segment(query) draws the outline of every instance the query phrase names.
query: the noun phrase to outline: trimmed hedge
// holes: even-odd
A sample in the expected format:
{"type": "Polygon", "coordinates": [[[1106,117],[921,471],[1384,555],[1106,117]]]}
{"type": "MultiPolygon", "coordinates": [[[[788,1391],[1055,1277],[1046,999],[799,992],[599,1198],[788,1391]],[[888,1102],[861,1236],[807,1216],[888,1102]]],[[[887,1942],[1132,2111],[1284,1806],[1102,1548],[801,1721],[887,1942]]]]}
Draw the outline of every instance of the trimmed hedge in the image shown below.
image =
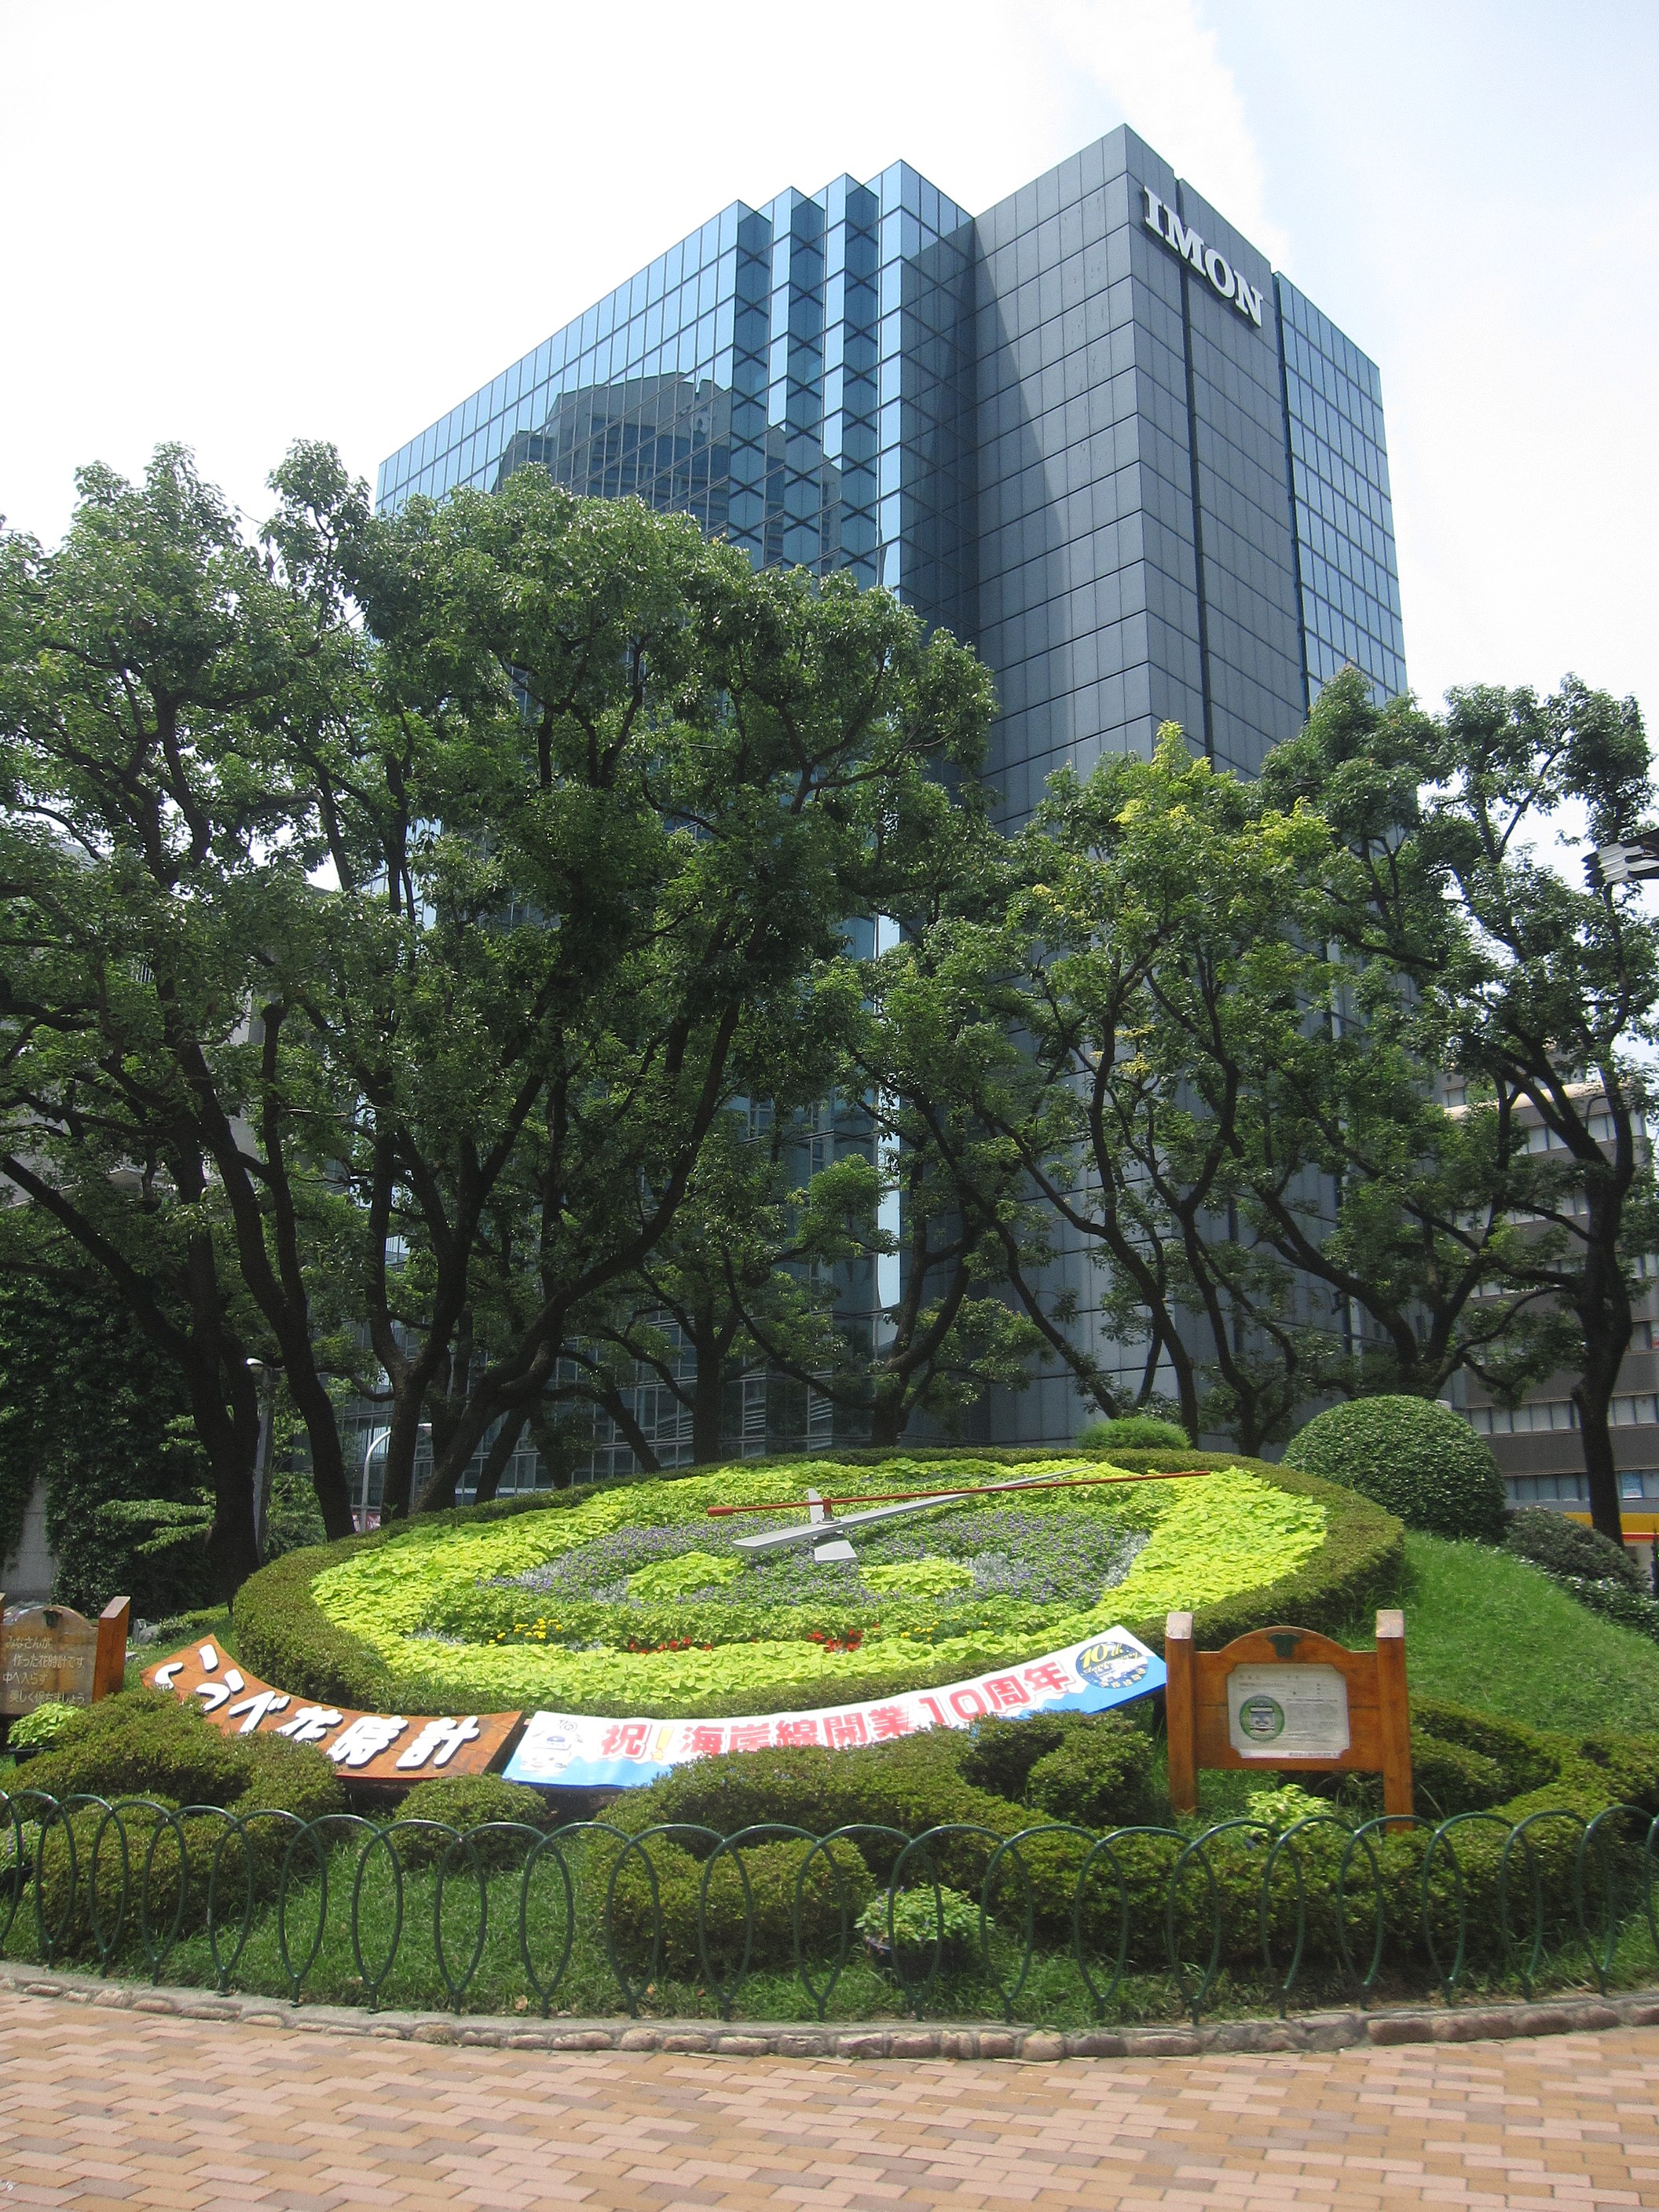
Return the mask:
{"type": "MultiPolygon", "coordinates": [[[[1399,1522],[1365,1497],[1310,1474],[1230,1452],[1203,1455],[1203,1463],[1217,1469],[1236,1467],[1291,1494],[1316,1498],[1327,1512],[1326,1540],[1310,1559],[1282,1580],[1198,1609],[1194,1630],[1200,1646],[1215,1649],[1251,1628],[1282,1620],[1334,1635],[1355,1625],[1367,1629],[1370,1612],[1398,1600],[1403,1566],[1403,1531],[1399,1522]]],[[[427,1692],[416,1675],[392,1673],[374,1647],[327,1618],[311,1594],[320,1571],[362,1548],[391,1540],[396,1528],[288,1554],[251,1577],[238,1593],[233,1607],[238,1650],[243,1663],[275,1686],[297,1694],[371,1709],[409,1711],[427,1697],[433,1710],[453,1710],[453,1699],[438,1686],[427,1692]]],[[[435,1516],[458,1526],[525,1511],[567,1509],[600,1491],[672,1477],[631,1478],[623,1484],[592,1485],[435,1516]]],[[[1194,1464],[1192,1451],[1112,1449],[1109,1459],[1129,1472],[1175,1472],[1194,1464]]],[[[930,1451],[927,1458],[1025,1465],[1042,1456],[1075,1464],[1078,1450],[1045,1454],[1022,1449],[930,1451]]],[[[838,1680],[835,1702],[851,1703],[886,1694],[891,1683],[874,1671],[869,1677],[838,1680]]],[[[783,1710],[798,1701],[799,1690],[787,1684],[775,1692],[754,1692],[732,1711],[783,1710]]],[[[845,1449],[820,1456],[842,1464],[870,1468],[903,1454],[845,1449]]],[[[939,1667],[917,1676],[914,1687],[933,1687],[957,1679],[962,1668],[944,1650],[939,1667]]],[[[1162,1650],[1164,1622],[1162,1617],[1123,1623],[1152,1648],[1162,1650]]]]}
{"type": "MultiPolygon", "coordinates": [[[[1085,1771],[1137,1730],[1110,1714],[1083,1721],[1054,1749],[1051,1716],[852,1750],[755,1753],[700,1761],[612,1804],[605,1817],[664,1861],[665,1899],[672,1891],[677,1927],[666,1948],[682,1961],[694,1956],[696,1931],[684,1922],[694,1866],[708,1863],[714,1834],[730,1836],[775,1821],[821,1835],[843,1828],[878,1888],[892,1881],[907,1836],[942,1830],[899,1875],[908,1892],[931,1899],[933,1879],[976,1902],[998,1844],[1051,1817],[1092,1831],[1169,1816],[1109,1802],[1099,1824],[1040,1798],[1042,1771],[1061,1763],[1085,1771]],[[1029,1764],[1014,1754],[1026,1731],[1042,1755],[1029,1764]]],[[[1458,1875],[1477,1952],[1492,1952],[1499,1926],[1500,1868],[1507,1830],[1537,1812],[1566,1810],[1587,1820],[1616,1803],[1659,1814],[1659,1738],[1571,1740],[1435,1699],[1413,1701],[1414,1780],[1431,1821],[1471,1811],[1494,1815],[1456,1831],[1452,1859],[1438,1850],[1428,1908],[1437,1942],[1455,1944],[1458,1875]]],[[[1260,1971],[1265,1838],[1249,1826],[1216,1831],[1204,1846],[1215,1887],[1196,1875],[1173,1899],[1176,1928],[1189,1957],[1206,1954],[1219,1910],[1224,1961],[1242,1972],[1260,1971]]],[[[1161,1954],[1171,1869],[1183,1839],[1201,1824],[1179,1821],[1168,1836],[1131,1835],[1113,1848],[1127,1887],[1133,1957],[1154,1968],[1161,1954]]],[[[1018,1846],[1039,1942],[1062,1949],[1070,1941],[1087,1837],[1053,1833],[1018,1846]]],[[[1380,1887],[1374,1898],[1393,1940],[1411,1949],[1421,1923],[1426,1830],[1372,1834],[1380,1887]]],[[[1336,1954],[1335,1887],[1345,1844],[1341,1830],[1322,1822],[1297,1838],[1306,1886],[1308,1955],[1329,1964],[1336,1954]]],[[[1540,1821],[1528,1834],[1547,1913],[1570,1912],[1578,1833],[1571,1821],[1540,1821]]],[[[642,1960],[653,1929],[647,1883],[633,1851],[618,1881],[614,1928],[629,1960],[642,1960]]],[[[1275,1790],[1270,1769],[1252,1796],[1250,1818],[1279,1834],[1322,1806],[1301,1788],[1275,1790]]],[[[1118,1908],[1114,1881],[1097,1877],[1079,1901],[1085,1938],[1109,1950],[1117,1939],[1118,1908]]],[[[1295,1940],[1294,1880],[1287,1863],[1268,1900],[1268,1921],[1279,1953],[1295,1940]]],[[[991,1911],[1024,1914],[1024,1881],[1006,1859],[991,1911]]],[[[1374,1895],[1362,1860],[1348,1874],[1350,1925],[1368,1920],[1374,1895]]],[[[619,1848],[603,1837],[594,1844],[601,1888],[619,1848]]],[[[785,1957],[779,1908],[774,1910],[765,1957],[785,1957]]],[[[1510,1868],[1510,1911],[1526,1914],[1522,1870],[1510,1868]]],[[[823,1899],[822,1936],[834,1940],[833,1903],[823,1899]]]]}
{"type": "Polygon", "coordinates": [[[1641,1570],[1623,1545],[1559,1512],[1531,1506],[1510,1514],[1503,1540],[1504,1547],[1553,1576],[1595,1582],[1617,1580],[1636,1593],[1646,1595],[1641,1570]]]}
{"type": "MultiPolygon", "coordinates": [[[[197,1711],[167,1693],[141,1688],[114,1695],[79,1713],[46,1751],[14,1778],[15,1812],[0,1792],[0,1839],[40,1819],[37,1795],[60,1802],[92,1798],[39,1832],[41,1911],[66,1957],[87,1957],[96,1950],[86,1875],[106,1818],[103,1803],[128,1804],[119,1819],[126,1837],[129,1881],[136,1881],[148,1859],[151,1900],[160,1900],[160,1925],[169,1923],[176,1904],[183,1932],[204,1925],[210,1878],[218,1890],[221,1911],[240,1909],[226,1899],[267,1902],[275,1896],[295,1824],[327,1820],[346,1810],[346,1797],[335,1767],[321,1751],[276,1736],[226,1737],[197,1711]],[[250,1823],[239,1837],[229,1822],[250,1823]]],[[[112,1891],[118,1894],[120,1853],[106,1833],[100,1925],[108,1941],[112,1891]]]]}
{"type": "Polygon", "coordinates": [[[1505,1489],[1492,1454],[1456,1413],[1418,1396],[1382,1395],[1334,1406],[1306,1425],[1286,1446],[1284,1464],[1358,1490],[1414,1528],[1445,1537],[1495,1540],[1502,1534],[1507,1510],[1505,1489]]]}

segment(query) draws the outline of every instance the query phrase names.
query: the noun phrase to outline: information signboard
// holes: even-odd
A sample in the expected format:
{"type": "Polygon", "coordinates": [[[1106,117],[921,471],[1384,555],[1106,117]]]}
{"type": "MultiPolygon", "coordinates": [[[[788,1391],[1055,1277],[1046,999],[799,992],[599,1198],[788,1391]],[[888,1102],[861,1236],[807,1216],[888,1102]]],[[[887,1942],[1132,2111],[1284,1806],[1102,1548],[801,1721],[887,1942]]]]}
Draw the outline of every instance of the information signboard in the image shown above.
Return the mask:
{"type": "Polygon", "coordinates": [[[1351,1738],[1346,1682],[1333,1666],[1237,1666],[1228,1677],[1226,1693],[1230,1741],[1243,1758],[1270,1762],[1285,1758],[1338,1759],[1350,1748],[1351,1738]]]}
{"type": "Polygon", "coordinates": [[[98,1644],[98,1626],[70,1608],[51,1606],[21,1607],[0,1626],[0,1715],[17,1718],[49,1702],[86,1705],[93,1700],[98,1644]]]}
{"type": "Polygon", "coordinates": [[[126,1596],[112,1598],[94,1624],[69,1607],[48,1605],[23,1607],[7,1613],[3,1595],[0,1593],[0,1718],[18,1718],[48,1703],[86,1705],[120,1689],[124,1677],[131,1607],[126,1596]]]}
{"type": "Polygon", "coordinates": [[[1284,1626],[1253,1632],[1213,1653],[1194,1650],[1191,1613],[1170,1613],[1166,1620],[1167,1720],[1170,1802],[1179,1814],[1197,1810],[1197,1776],[1203,1769],[1275,1768],[1288,1771],[1372,1771],[1382,1776],[1385,1812],[1409,1815],[1413,1808],[1410,1738],[1402,1613],[1387,1609],[1377,1613],[1376,1649],[1355,1652],[1315,1632],[1284,1626]]]}

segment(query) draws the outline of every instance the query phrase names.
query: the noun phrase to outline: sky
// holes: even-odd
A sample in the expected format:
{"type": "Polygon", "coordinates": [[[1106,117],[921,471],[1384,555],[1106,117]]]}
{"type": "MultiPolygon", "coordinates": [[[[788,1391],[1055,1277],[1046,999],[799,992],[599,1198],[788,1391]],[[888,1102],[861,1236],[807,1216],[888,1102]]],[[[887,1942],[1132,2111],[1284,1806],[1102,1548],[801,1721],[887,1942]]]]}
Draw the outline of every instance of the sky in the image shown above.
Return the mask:
{"type": "Polygon", "coordinates": [[[264,479],[295,436],[331,438],[359,473],[720,207],[908,160],[959,203],[978,210],[1127,119],[1381,366],[1391,459],[1408,672],[1425,703],[1460,682],[1553,685],[1565,672],[1638,700],[1659,731],[1659,624],[1654,618],[1659,468],[1654,363],[1659,356],[1659,9],[1651,0],[838,0],[833,8],[758,8],[750,0],[595,8],[562,0],[0,0],[0,123],[9,213],[0,230],[0,514],[51,543],[69,521],[76,467],[97,459],[134,475],[158,441],[179,440],[253,520],[269,509],[264,479]]]}

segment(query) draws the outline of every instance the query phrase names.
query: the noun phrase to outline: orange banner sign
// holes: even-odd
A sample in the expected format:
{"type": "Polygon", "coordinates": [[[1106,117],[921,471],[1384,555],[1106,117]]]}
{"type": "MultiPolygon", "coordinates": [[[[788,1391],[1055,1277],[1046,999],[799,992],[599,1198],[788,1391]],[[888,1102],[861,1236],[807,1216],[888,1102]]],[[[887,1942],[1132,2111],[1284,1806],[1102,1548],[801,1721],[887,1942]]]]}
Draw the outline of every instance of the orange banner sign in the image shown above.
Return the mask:
{"type": "Polygon", "coordinates": [[[475,1715],[408,1717],[374,1713],[313,1701],[273,1688],[242,1669],[210,1638],[144,1670],[144,1682],[196,1705],[222,1731],[231,1735],[276,1735],[319,1747],[352,1780],[409,1784],[441,1774],[476,1774],[489,1771],[516,1735],[521,1716],[518,1711],[475,1715]]]}

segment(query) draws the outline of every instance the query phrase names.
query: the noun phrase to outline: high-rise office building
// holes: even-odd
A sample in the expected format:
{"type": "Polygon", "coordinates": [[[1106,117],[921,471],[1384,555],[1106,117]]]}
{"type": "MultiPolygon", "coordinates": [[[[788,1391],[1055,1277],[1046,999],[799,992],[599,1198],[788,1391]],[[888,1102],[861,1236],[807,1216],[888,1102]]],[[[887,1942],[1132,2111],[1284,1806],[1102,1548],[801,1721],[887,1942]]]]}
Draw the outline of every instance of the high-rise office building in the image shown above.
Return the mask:
{"type": "MultiPolygon", "coordinates": [[[[1385,696],[1405,688],[1405,672],[1380,382],[1374,365],[1140,138],[1121,128],[975,218],[902,163],[864,185],[843,176],[818,192],[729,207],[398,449],[379,474],[382,508],[540,465],[569,488],[687,512],[763,562],[851,569],[974,645],[994,673],[1001,707],[988,771],[1009,822],[1030,813],[1052,770],[1122,750],[1149,754],[1159,724],[1175,720],[1218,765],[1252,774],[1271,744],[1295,732],[1322,684],[1352,664],[1385,696]]],[[[1070,1381],[1056,1377],[998,1401],[993,1423],[1011,1437],[1069,1437],[1079,1413],[1070,1381]]],[[[1090,1329],[1095,1282],[1084,1255],[1061,1255],[1090,1329]]],[[[1138,1370],[1139,1355],[1101,1344],[1103,1364],[1138,1370]]]]}
{"type": "Polygon", "coordinates": [[[1147,749],[1161,720],[1177,720],[1221,763],[1253,771],[1269,744],[1294,731],[1322,682],[1352,662],[1389,693],[1406,682],[1379,378],[1373,364],[1133,133],[1122,128],[975,218],[902,163],[865,185],[843,176],[810,198],[788,191],[761,208],[733,204],[400,447],[380,471],[380,505],[500,480],[534,462],[576,491],[640,497],[693,515],[764,562],[852,569],[973,642],[995,673],[1002,704],[993,772],[1012,813],[1028,811],[1054,766],[1087,767],[1102,750],[1147,749]]]}

